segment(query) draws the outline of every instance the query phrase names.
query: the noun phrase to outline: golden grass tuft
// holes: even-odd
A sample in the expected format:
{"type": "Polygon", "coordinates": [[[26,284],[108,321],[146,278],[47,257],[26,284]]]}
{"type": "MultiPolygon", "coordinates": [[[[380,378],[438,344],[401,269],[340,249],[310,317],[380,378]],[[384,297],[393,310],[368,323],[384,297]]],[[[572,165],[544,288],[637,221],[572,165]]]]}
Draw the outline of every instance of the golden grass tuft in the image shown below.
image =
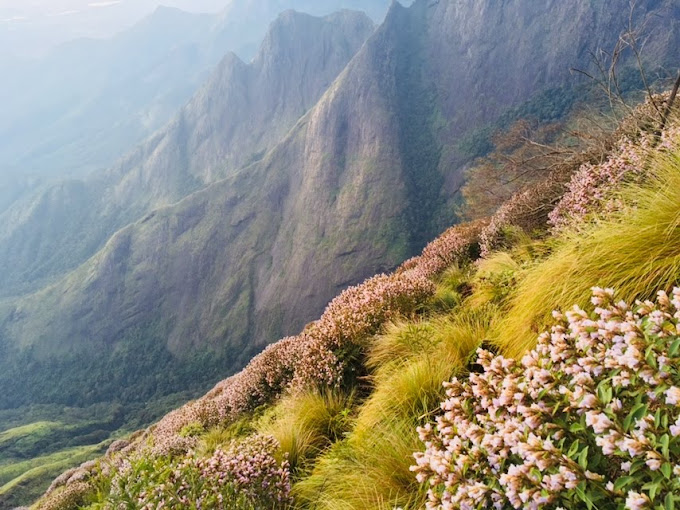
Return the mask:
{"type": "Polygon", "coordinates": [[[435,293],[427,307],[431,311],[437,313],[443,313],[448,312],[460,304],[463,298],[462,292],[467,282],[469,277],[465,270],[461,269],[458,265],[454,265],[446,270],[439,276],[438,283],[435,293]]]}
{"type": "Polygon", "coordinates": [[[496,252],[487,258],[479,260],[476,264],[477,269],[470,282],[473,290],[471,295],[466,302],[466,306],[474,308],[481,307],[491,304],[499,304],[503,302],[507,296],[514,282],[514,278],[516,274],[520,269],[520,265],[509,252],[496,252]]]}
{"type": "Polygon", "coordinates": [[[622,192],[623,203],[632,204],[623,212],[582,227],[575,233],[566,233],[557,239],[553,253],[544,260],[527,270],[511,295],[509,309],[492,333],[494,341],[506,356],[519,357],[534,345],[538,334],[546,329],[552,321],[551,312],[555,309],[567,309],[576,304],[583,306],[587,304],[593,286],[612,287],[617,290],[617,297],[629,301],[651,297],[659,289],[670,290],[680,279],[680,196],[677,191],[680,187],[680,158],[676,155],[655,160],[650,181],[642,186],[632,186],[622,192]]]}
{"type": "Polygon", "coordinates": [[[413,453],[423,449],[415,428],[425,423],[438,408],[445,395],[442,383],[464,370],[471,353],[484,339],[497,309],[493,306],[475,310],[461,309],[451,315],[414,323],[403,321],[391,324],[383,335],[378,336],[368,355],[368,363],[373,372],[374,391],[359,408],[353,429],[346,439],[336,444],[320,457],[310,475],[294,485],[294,493],[301,508],[324,510],[379,510],[400,507],[406,509],[422,508],[426,490],[418,484],[409,468],[414,462],[413,453]]]}
{"type": "Polygon", "coordinates": [[[253,416],[247,416],[225,427],[214,427],[210,429],[201,436],[197,451],[199,457],[209,457],[213,455],[217,449],[224,449],[230,446],[233,441],[250,435],[254,430],[252,424],[253,416]]]}
{"type": "Polygon", "coordinates": [[[294,473],[302,471],[309,467],[310,462],[333,443],[343,437],[350,427],[350,414],[354,396],[328,390],[322,393],[312,392],[296,395],[287,395],[268,413],[260,421],[257,428],[259,432],[274,436],[280,443],[281,451],[287,458],[294,473]]]}
{"type": "Polygon", "coordinates": [[[384,333],[376,337],[369,349],[366,363],[368,368],[374,371],[383,366],[394,364],[403,363],[431,348],[435,334],[433,323],[426,321],[415,322],[405,320],[393,321],[384,327],[384,333]]]}
{"type": "Polygon", "coordinates": [[[381,425],[360,438],[355,436],[335,445],[320,459],[311,475],[295,485],[292,490],[300,508],[319,510],[392,510],[396,507],[407,509],[422,508],[426,493],[419,485],[409,468],[413,461],[413,452],[422,449],[415,427],[417,423],[411,419],[391,420],[385,418],[381,425]]]}

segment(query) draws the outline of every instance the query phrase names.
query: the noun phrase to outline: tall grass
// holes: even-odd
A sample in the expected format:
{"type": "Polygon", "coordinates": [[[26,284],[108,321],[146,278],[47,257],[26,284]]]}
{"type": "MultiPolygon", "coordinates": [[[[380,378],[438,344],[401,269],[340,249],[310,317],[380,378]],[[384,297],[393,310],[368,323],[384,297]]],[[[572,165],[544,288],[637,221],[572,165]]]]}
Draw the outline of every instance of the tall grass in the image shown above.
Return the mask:
{"type": "Polygon", "coordinates": [[[332,449],[319,460],[312,474],[294,486],[293,491],[300,508],[319,510],[391,510],[396,506],[407,508],[419,508],[424,500],[424,494],[409,469],[413,452],[422,447],[415,431],[416,424],[412,419],[388,420],[386,416],[383,423],[362,437],[353,436],[342,442],[335,444],[332,449]]]}
{"type": "Polygon", "coordinates": [[[354,396],[330,390],[322,393],[314,392],[286,396],[268,413],[260,421],[258,426],[259,432],[274,436],[279,442],[282,454],[286,455],[294,474],[301,475],[310,465],[313,460],[333,443],[341,438],[350,428],[350,413],[354,396]]]}
{"type": "Polygon", "coordinates": [[[533,346],[538,333],[548,325],[552,310],[571,308],[574,304],[585,305],[590,297],[590,288],[596,286],[616,288],[618,298],[628,300],[648,298],[657,289],[670,289],[680,279],[680,156],[663,156],[654,161],[650,180],[642,186],[632,186],[622,191],[621,198],[629,206],[619,213],[581,228],[575,233],[566,233],[556,240],[554,252],[544,260],[528,270],[511,294],[509,309],[494,329],[493,339],[505,355],[517,357],[533,346]]]}
{"type": "Polygon", "coordinates": [[[231,445],[234,441],[252,434],[255,430],[253,423],[257,417],[253,415],[249,415],[225,427],[218,426],[210,429],[201,435],[199,445],[198,443],[197,452],[200,457],[209,457],[213,455],[217,449],[224,449],[231,445]]]}
{"type": "Polygon", "coordinates": [[[300,508],[323,510],[372,510],[392,509],[398,506],[407,509],[421,508],[425,500],[425,489],[417,483],[409,467],[413,464],[413,452],[423,449],[415,430],[437,409],[444,396],[443,382],[465,369],[470,354],[485,338],[495,311],[494,307],[483,307],[477,310],[458,309],[455,315],[444,316],[421,322],[396,322],[388,326],[384,334],[376,338],[367,356],[367,363],[372,372],[373,391],[366,401],[359,407],[353,429],[346,439],[337,443],[319,458],[311,474],[296,484],[293,489],[300,508]]]}

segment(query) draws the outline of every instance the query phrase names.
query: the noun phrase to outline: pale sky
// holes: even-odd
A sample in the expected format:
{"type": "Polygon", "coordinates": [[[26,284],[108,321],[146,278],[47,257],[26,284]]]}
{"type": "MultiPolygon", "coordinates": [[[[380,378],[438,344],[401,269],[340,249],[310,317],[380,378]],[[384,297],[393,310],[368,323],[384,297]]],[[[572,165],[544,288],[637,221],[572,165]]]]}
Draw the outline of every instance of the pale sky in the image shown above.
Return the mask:
{"type": "Polygon", "coordinates": [[[152,12],[160,5],[175,7],[192,12],[218,12],[226,6],[231,0],[0,0],[0,57],[10,55],[29,56],[43,54],[58,44],[77,38],[86,37],[104,38],[109,37],[131,26],[152,12]]]}
{"type": "Polygon", "coordinates": [[[216,12],[227,4],[229,0],[105,0],[0,0],[0,12],[15,12],[17,16],[30,16],[55,15],[116,6],[125,8],[130,11],[147,10],[159,5],[175,6],[187,10],[197,12],[216,12]]]}

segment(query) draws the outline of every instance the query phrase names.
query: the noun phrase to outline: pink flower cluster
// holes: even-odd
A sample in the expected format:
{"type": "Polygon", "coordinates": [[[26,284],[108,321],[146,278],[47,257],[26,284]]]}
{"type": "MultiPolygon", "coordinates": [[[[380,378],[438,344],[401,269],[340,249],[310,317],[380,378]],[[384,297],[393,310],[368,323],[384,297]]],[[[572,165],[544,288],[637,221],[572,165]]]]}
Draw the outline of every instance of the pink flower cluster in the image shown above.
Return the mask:
{"type": "Polygon", "coordinates": [[[49,494],[35,507],[40,510],[70,510],[84,503],[84,498],[93,491],[93,487],[90,483],[83,481],[77,481],[67,485],[58,491],[54,491],[49,494]]]}
{"type": "Polygon", "coordinates": [[[556,232],[583,220],[589,213],[602,211],[609,212],[619,209],[621,205],[612,194],[623,182],[638,182],[645,178],[647,167],[646,161],[653,145],[660,151],[669,151],[674,149],[680,139],[680,126],[672,123],[664,131],[657,146],[655,135],[643,132],[636,141],[626,137],[620,142],[617,150],[604,162],[600,164],[585,163],[573,176],[567,187],[567,191],[557,206],[549,215],[549,220],[556,232]]]}
{"type": "Polygon", "coordinates": [[[397,272],[415,269],[428,278],[434,277],[455,263],[459,262],[472,255],[471,251],[478,243],[481,231],[486,227],[484,219],[472,222],[453,226],[446,231],[436,239],[427,245],[420,256],[409,259],[401,265],[397,272]]]}
{"type": "Polygon", "coordinates": [[[514,195],[500,207],[480,233],[480,257],[486,257],[495,249],[501,247],[505,230],[511,226],[518,227],[527,232],[544,226],[550,212],[554,207],[555,203],[564,192],[564,187],[558,180],[550,179],[519,192],[514,195]]]}
{"type": "Polygon", "coordinates": [[[419,268],[412,268],[396,274],[374,276],[358,286],[348,288],[330,303],[321,318],[302,333],[292,384],[296,389],[324,385],[332,386],[341,382],[343,370],[342,352],[358,344],[368,335],[375,333],[384,322],[398,314],[410,314],[435,291],[435,286],[422,272],[419,268]]]}
{"type": "Polygon", "coordinates": [[[259,354],[239,373],[219,383],[204,398],[214,400],[222,420],[228,421],[236,419],[239,415],[255,408],[282,393],[290,382],[293,376],[299,341],[298,337],[287,337],[267,347],[259,354]]]}
{"type": "Polygon", "coordinates": [[[273,510],[286,507],[291,501],[290,492],[291,488],[288,461],[278,462],[275,457],[279,444],[273,437],[257,435],[248,438],[225,451],[217,450],[212,457],[205,459],[186,458],[161,470],[158,465],[143,463],[135,468],[134,460],[126,465],[115,479],[110,503],[114,504],[124,501],[134,501],[135,508],[150,510],[161,508],[208,508],[224,510],[240,507],[269,508],[273,510]],[[144,479],[144,484],[137,483],[140,477],[144,479]]]}
{"type": "Polygon", "coordinates": [[[656,302],[639,303],[635,312],[625,302],[614,303],[612,290],[593,289],[594,312],[589,314],[577,307],[564,315],[554,314],[559,323],[539,338],[538,345],[519,362],[478,350],[481,373],[471,373],[468,380],[453,379],[445,385],[448,397],[436,422],[418,429],[426,450],[415,454],[417,480],[430,485],[427,507],[431,509],[520,508],[586,508],[593,504],[600,508],[649,509],[680,494],[680,288],[675,289],[671,298],[661,291],[656,302]]]}
{"type": "Polygon", "coordinates": [[[307,327],[299,336],[286,338],[268,347],[251,361],[243,371],[217,385],[205,398],[214,400],[222,419],[230,420],[271,400],[290,387],[299,388],[326,384],[335,385],[341,381],[343,365],[340,350],[359,341],[363,336],[375,332],[383,322],[397,313],[410,313],[434,291],[434,284],[413,269],[394,275],[378,275],[357,286],[348,288],[330,303],[321,318],[307,327]]]}
{"type": "Polygon", "coordinates": [[[276,508],[291,502],[290,492],[291,488],[289,466],[286,460],[280,463],[276,460],[275,456],[279,448],[279,444],[273,436],[256,435],[248,438],[242,442],[233,446],[225,452],[217,450],[211,459],[197,461],[196,465],[204,478],[215,479],[220,478],[226,474],[238,491],[267,508],[276,508]]]}
{"type": "Polygon", "coordinates": [[[201,399],[190,403],[168,414],[154,427],[152,435],[153,439],[150,454],[157,456],[181,455],[193,448],[196,442],[195,437],[186,437],[181,434],[182,429],[190,425],[200,425],[206,429],[217,424],[220,417],[216,403],[207,399],[201,399]]]}
{"type": "Polygon", "coordinates": [[[97,461],[86,461],[79,466],[68,470],[63,473],[56,478],[54,480],[48,488],[45,494],[48,495],[52,493],[61,487],[66,486],[73,485],[78,483],[85,482],[92,477],[98,466],[97,461]]]}

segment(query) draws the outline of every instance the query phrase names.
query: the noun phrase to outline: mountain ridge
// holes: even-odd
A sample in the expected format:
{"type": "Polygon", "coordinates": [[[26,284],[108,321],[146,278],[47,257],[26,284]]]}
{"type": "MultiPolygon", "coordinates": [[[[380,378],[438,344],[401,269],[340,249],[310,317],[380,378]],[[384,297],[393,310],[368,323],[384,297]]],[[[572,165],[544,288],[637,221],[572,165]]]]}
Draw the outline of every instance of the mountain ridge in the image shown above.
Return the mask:
{"type": "MultiPolygon", "coordinates": [[[[171,317],[159,336],[175,353],[184,336],[188,347],[200,336],[207,345],[240,345],[261,346],[288,331],[294,331],[320,312],[321,307],[343,286],[392,267],[419,250],[446,222],[447,195],[442,183],[462,180],[461,169],[440,155],[447,153],[447,126],[461,115],[456,107],[462,100],[445,105],[440,91],[455,80],[434,81],[442,72],[457,73],[442,64],[449,53],[435,57],[424,50],[458,32],[453,23],[444,33],[440,21],[455,14],[458,4],[417,2],[409,9],[393,3],[384,24],[375,32],[319,101],[265,157],[230,179],[211,185],[208,189],[125,230],[132,244],[99,254],[120,271],[112,280],[109,272],[80,269],[83,274],[95,271],[108,290],[96,313],[91,306],[97,301],[82,282],[73,286],[82,290],[41,304],[35,297],[23,300],[23,313],[7,312],[3,330],[9,338],[25,338],[42,338],[48,334],[86,341],[100,335],[105,345],[122,333],[130,314],[147,326],[171,317]],[[115,266],[119,248],[130,266],[115,266]],[[191,241],[180,238],[187,229],[197,232],[191,241]],[[197,287],[211,282],[211,292],[198,292],[197,287]],[[42,306],[51,311],[52,317],[38,313],[42,306]],[[201,275],[192,272],[191,256],[198,261],[194,267],[201,275]],[[160,303],[156,310],[148,310],[149,303],[160,303]],[[283,304],[279,296],[290,296],[283,304]],[[230,218],[226,226],[220,218],[230,218]],[[100,324],[113,324],[113,330],[100,324]]],[[[472,126],[491,119],[483,110],[465,120],[472,126]]],[[[593,17],[605,27],[617,26],[618,17],[593,17]]],[[[516,95],[529,95],[533,85],[523,84],[511,96],[511,107],[516,95]]],[[[505,62],[522,70],[533,54],[511,63],[505,62]]],[[[533,14],[519,10],[517,15],[530,17],[532,25],[540,26],[533,14]]],[[[557,77],[569,75],[567,67],[553,71],[557,77]]],[[[540,78],[548,85],[554,78],[546,74],[540,78]]],[[[571,20],[571,13],[563,10],[561,15],[571,20]]],[[[537,39],[550,37],[541,31],[537,39]]]]}
{"type": "Polygon", "coordinates": [[[264,41],[259,58],[247,65],[234,55],[226,56],[212,77],[168,125],[126,156],[114,167],[81,182],[75,181],[58,185],[53,189],[67,188],[88,189],[89,204],[66,200],[55,202],[49,217],[63,218],[57,225],[51,225],[40,233],[41,248],[29,257],[22,250],[37,233],[36,224],[42,225],[40,210],[32,218],[30,211],[34,204],[28,200],[27,210],[17,207],[3,213],[5,232],[0,229],[0,256],[16,273],[5,273],[3,292],[10,290],[13,276],[30,285],[32,271],[45,269],[46,275],[37,274],[38,283],[84,261],[111,234],[128,223],[133,222],[157,207],[169,204],[235,170],[276,142],[317,99],[373,30],[373,25],[365,15],[348,11],[340,15],[321,18],[298,14],[279,19],[271,27],[282,34],[278,40],[264,41]],[[316,51],[301,52],[298,39],[314,37],[324,45],[316,51]],[[273,51],[286,58],[286,69],[264,56],[273,51]],[[291,85],[280,91],[281,84],[289,84],[292,80],[305,82],[306,86],[297,90],[291,85]],[[305,24],[304,30],[297,30],[291,23],[305,24]],[[326,51],[326,45],[338,46],[331,54],[326,51]],[[88,229],[85,222],[90,222],[96,229],[88,229]],[[51,232],[60,232],[56,238],[51,232]]]}

